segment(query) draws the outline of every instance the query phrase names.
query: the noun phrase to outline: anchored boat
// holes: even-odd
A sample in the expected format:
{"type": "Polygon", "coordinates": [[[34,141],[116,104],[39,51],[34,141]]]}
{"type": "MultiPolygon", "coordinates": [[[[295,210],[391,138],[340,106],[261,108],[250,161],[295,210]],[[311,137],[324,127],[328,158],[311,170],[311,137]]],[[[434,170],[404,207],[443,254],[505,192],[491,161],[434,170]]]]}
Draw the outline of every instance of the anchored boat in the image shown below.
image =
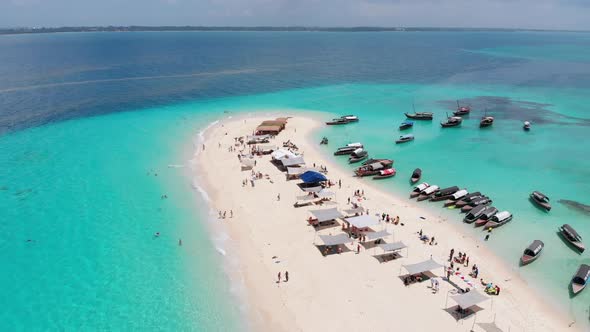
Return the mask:
{"type": "Polygon", "coordinates": [[[585,246],[582,241],[582,237],[577,233],[573,227],[568,224],[563,224],[559,229],[559,231],[563,238],[567,241],[581,253],[585,251],[585,246]]]}
{"type": "Polygon", "coordinates": [[[422,174],[422,170],[420,168],[416,168],[413,172],[410,180],[412,184],[413,184],[420,180],[422,174]]]}
{"type": "Polygon", "coordinates": [[[526,265],[536,260],[540,255],[544,247],[544,243],[540,240],[534,240],[524,251],[524,252],[521,257],[521,263],[522,265],[526,265]]]}
{"type": "Polygon", "coordinates": [[[406,135],[400,136],[400,138],[394,142],[397,144],[409,142],[414,140],[414,136],[410,134],[408,135],[406,135]]]}
{"type": "Polygon", "coordinates": [[[378,175],[376,175],[372,178],[375,180],[389,178],[395,176],[396,172],[397,171],[393,168],[388,168],[390,169],[381,170],[378,175]]]}
{"type": "Polygon", "coordinates": [[[590,266],[586,264],[581,264],[571,281],[571,285],[572,291],[575,295],[581,292],[585,287],[587,285],[590,278],[590,266]]]}
{"type": "Polygon", "coordinates": [[[486,208],[475,222],[475,227],[483,226],[485,224],[497,213],[498,213],[498,209],[492,206],[487,206],[486,208]]]}
{"type": "Polygon", "coordinates": [[[421,192],[422,192],[431,185],[427,184],[429,183],[424,182],[415,187],[410,194],[410,198],[414,198],[419,196],[421,192]]]}
{"type": "Polygon", "coordinates": [[[455,193],[452,194],[445,202],[443,206],[446,207],[450,206],[455,205],[457,201],[468,195],[468,191],[466,190],[460,190],[455,193]]]}
{"type": "Polygon", "coordinates": [[[401,122],[403,123],[399,126],[399,130],[403,130],[408,129],[413,127],[414,122],[406,120],[407,121],[401,122]]]}
{"type": "Polygon", "coordinates": [[[423,190],[425,191],[421,192],[417,199],[418,201],[422,201],[427,199],[431,197],[439,190],[439,186],[435,185],[433,185],[423,190]]]}
{"type": "Polygon", "coordinates": [[[513,217],[511,213],[507,211],[503,211],[498,213],[491,217],[489,221],[485,224],[484,228],[494,228],[499,227],[507,223],[512,220],[513,217]]]}
{"type": "Polygon", "coordinates": [[[530,194],[530,197],[531,201],[539,207],[546,210],[546,211],[550,211],[551,210],[551,206],[549,202],[549,199],[550,198],[538,191],[534,191],[534,192],[530,194]]]}
{"type": "Polygon", "coordinates": [[[449,187],[442,189],[435,194],[430,200],[431,201],[441,201],[451,197],[451,195],[458,191],[459,191],[459,187],[455,186],[451,186],[453,187],[449,187]]]}
{"type": "Polygon", "coordinates": [[[485,205],[480,205],[475,207],[468,212],[464,218],[464,222],[467,223],[472,223],[476,221],[482,214],[486,209],[488,207],[485,205]]]}
{"type": "Polygon", "coordinates": [[[349,163],[354,163],[359,162],[363,160],[368,158],[368,152],[362,148],[357,148],[359,149],[354,150],[349,158],[349,163]]]}

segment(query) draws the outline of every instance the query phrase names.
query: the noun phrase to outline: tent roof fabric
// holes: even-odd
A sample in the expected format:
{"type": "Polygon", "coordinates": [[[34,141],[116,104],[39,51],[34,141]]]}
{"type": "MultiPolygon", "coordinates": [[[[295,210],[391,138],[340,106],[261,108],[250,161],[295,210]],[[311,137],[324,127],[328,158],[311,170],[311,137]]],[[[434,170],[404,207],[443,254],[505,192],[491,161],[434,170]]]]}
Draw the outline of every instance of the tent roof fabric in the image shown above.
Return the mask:
{"type": "Polygon", "coordinates": [[[477,323],[477,325],[487,332],[504,332],[493,322],[489,323],[477,323]]]}
{"type": "Polygon", "coordinates": [[[468,292],[450,297],[462,308],[466,309],[485,301],[490,299],[476,290],[472,290],[468,292]]]}
{"type": "Polygon", "coordinates": [[[317,196],[321,198],[325,197],[334,196],[335,196],[335,193],[324,189],[317,193],[317,196]]]}
{"type": "Polygon", "coordinates": [[[288,175],[298,175],[304,173],[308,169],[304,167],[287,167],[287,171],[288,175]]]}
{"type": "Polygon", "coordinates": [[[346,219],[347,222],[354,226],[358,228],[363,228],[375,225],[379,223],[379,221],[376,217],[368,215],[362,215],[358,216],[352,217],[346,219]]]}
{"type": "Polygon", "coordinates": [[[419,263],[406,265],[402,265],[408,272],[411,275],[433,270],[444,266],[431,259],[427,260],[419,263]]]}
{"type": "Polygon", "coordinates": [[[340,233],[342,234],[332,235],[319,235],[319,236],[324,243],[324,245],[329,246],[343,244],[347,243],[352,242],[352,241],[348,235],[344,233],[340,233]]]}
{"type": "Polygon", "coordinates": [[[314,171],[307,171],[299,176],[306,183],[315,183],[324,181],[328,181],[327,180],[326,176],[318,172],[314,171]]]}
{"type": "Polygon", "coordinates": [[[261,125],[256,128],[256,131],[261,132],[278,132],[281,130],[281,126],[277,125],[261,125]]]}
{"type": "Polygon", "coordinates": [[[365,209],[361,206],[357,206],[359,207],[345,210],[343,211],[347,213],[348,214],[353,214],[360,213],[364,212],[365,209]]]}
{"type": "Polygon", "coordinates": [[[305,162],[302,156],[299,156],[295,157],[288,157],[281,159],[282,164],[286,167],[289,166],[300,165],[305,164],[305,162]]]}
{"type": "Polygon", "coordinates": [[[402,249],[407,247],[403,242],[399,241],[399,242],[390,243],[382,244],[379,246],[385,251],[394,251],[402,249]]]}
{"type": "Polygon", "coordinates": [[[388,236],[392,234],[388,232],[385,230],[381,230],[383,231],[373,232],[368,232],[364,234],[369,241],[372,240],[383,238],[388,236]]]}
{"type": "Polygon", "coordinates": [[[343,215],[339,212],[337,208],[329,208],[331,209],[312,210],[308,211],[320,222],[332,220],[343,217],[343,215]]]}
{"type": "Polygon", "coordinates": [[[304,188],[302,189],[306,192],[318,192],[324,189],[323,188],[322,186],[313,186],[315,187],[310,187],[304,188]]]}
{"type": "Polygon", "coordinates": [[[275,159],[279,160],[286,157],[293,158],[297,157],[297,155],[290,151],[283,149],[279,149],[271,153],[271,157],[275,159]]]}

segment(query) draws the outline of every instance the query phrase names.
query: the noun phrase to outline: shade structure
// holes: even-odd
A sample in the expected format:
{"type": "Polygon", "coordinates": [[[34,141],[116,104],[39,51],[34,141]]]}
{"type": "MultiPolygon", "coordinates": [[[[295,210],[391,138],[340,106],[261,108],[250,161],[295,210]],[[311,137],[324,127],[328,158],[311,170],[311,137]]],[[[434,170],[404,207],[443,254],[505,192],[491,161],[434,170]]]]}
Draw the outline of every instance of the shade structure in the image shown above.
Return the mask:
{"type": "Polygon", "coordinates": [[[303,167],[287,167],[287,174],[291,176],[293,176],[301,174],[307,171],[307,168],[303,167]]]}
{"type": "Polygon", "coordinates": [[[365,209],[363,207],[359,206],[356,208],[355,208],[344,210],[344,212],[350,215],[352,215],[358,213],[363,213],[365,209]]]}
{"type": "Polygon", "coordinates": [[[427,260],[419,263],[406,265],[402,265],[408,272],[410,274],[416,274],[425,272],[440,268],[444,266],[431,259],[427,260]]]}
{"type": "Polygon", "coordinates": [[[322,174],[318,172],[314,171],[307,171],[300,175],[300,178],[306,183],[315,183],[325,181],[327,181],[327,178],[322,174]]]}
{"type": "Polygon", "coordinates": [[[313,187],[309,187],[303,188],[303,191],[308,192],[317,192],[315,193],[322,191],[323,189],[323,187],[321,186],[315,186],[313,187]]]}
{"type": "Polygon", "coordinates": [[[329,246],[338,245],[352,242],[352,241],[348,235],[349,234],[342,233],[341,234],[333,235],[319,235],[320,239],[323,241],[324,245],[329,246]]]}
{"type": "Polygon", "coordinates": [[[349,217],[351,218],[346,218],[346,221],[352,225],[358,228],[363,228],[368,227],[379,224],[379,220],[376,217],[368,215],[359,215],[361,216],[349,217]]]}
{"type": "Polygon", "coordinates": [[[245,166],[253,167],[255,163],[256,162],[252,159],[250,159],[242,158],[241,160],[241,164],[245,166]]]}
{"type": "Polygon", "coordinates": [[[335,196],[335,193],[324,189],[317,193],[316,194],[317,196],[321,198],[329,197],[331,196],[335,196]]]}
{"type": "Polygon", "coordinates": [[[477,325],[481,327],[484,331],[489,332],[504,332],[494,323],[496,322],[492,322],[490,323],[477,323],[477,325]]]}
{"type": "Polygon", "coordinates": [[[472,290],[462,294],[456,295],[451,297],[461,308],[466,309],[485,301],[490,299],[476,290],[472,290]]]}
{"type": "Polygon", "coordinates": [[[282,165],[286,167],[290,166],[303,165],[305,164],[304,158],[301,156],[298,156],[294,157],[286,157],[281,159],[282,165]]]}
{"type": "Polygon", "coordinates": [[[310,210],[309,212],[320,222],[332,220],[343,217],[343,215],[339,212],[337,208],[329,208],[331,209],[310,210]]]}
{"type": "Polygon", "coordinates": [[[402,249],[408,247],[402,242],[401,241],[397,242],[384,244],[381,244],[380,247],[381,248],[385,251],[394,251],[402,249]]]}
{"type": "Polygon", "coordinates": [[[290,151],[283,149],[279,149],[271,153],[271,157],[276,160],[284,159],[285,157],[294,158],[298,156],[294,153],[290,151]]]}
{"type": "Polygon", "coordinates": [[[381,230],[383,231],[373,232],[368,232],[364,233],[365,236],[368,241],[369,239],[369,241],[378,239],[386,237],[392,234],[388,232],[385,230],[381,230]]]}

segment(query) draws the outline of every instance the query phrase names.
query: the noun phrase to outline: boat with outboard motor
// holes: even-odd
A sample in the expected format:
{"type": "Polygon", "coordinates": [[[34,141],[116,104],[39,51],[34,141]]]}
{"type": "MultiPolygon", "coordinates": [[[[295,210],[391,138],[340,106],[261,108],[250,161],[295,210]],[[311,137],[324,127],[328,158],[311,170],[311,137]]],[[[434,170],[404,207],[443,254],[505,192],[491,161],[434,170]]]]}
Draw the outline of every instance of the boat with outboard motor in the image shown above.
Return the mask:
{"type": "Polygon", "coordinates": [[[536,204],[539,207],[547,211],[551,211],[551,206],[549,202],[549,199],[550,198],[538,191],[535,191],[530,194],[530,198],[532,202],[536,204]]]}
{"type": "Polygon", "coordinates": [[[465,197],[469,194],[467,190],[460,190],[455,193],[454,193],[449,197],[448,198],[443,205],[444,207],[448,207],[456,204],[458,200],[459,200],[465,197]]]}
{"type": "Polygon", "coordinates": [[[440,188],[436,185],[432,185],[427,188],[422,192],[420,194],[417,199],[417,201],[423,201],[428,199],[433,196],[436,192],[438,192],[440,188]]]}
{"type": "Polygon", "coordinates": [[[489,220],[484,226],[485,229],[494,228],[496,228],[506,224],[507,223],[512,220],[513,216],[510,212],[506,211],[502,211],[497,213],[489,219],[489,220]]]}
{"type": "Polygon", "coordinates": [[[585,251],[585,246],[582,241],[582,237],[578,234],[574,228],[568,224],[564,224],[559,228],[559,232],[563,238],[581,253],[585,251]]]}
{"type": "Polygon", "coordinates": [[[449,187],[441,189],[431,198],[430,197],[430,201],[441,201],[446,199],[450,197],[450,196],[461,189],[457,186],[451,186],[453,187],[449,187]]]}
{"type": "Polygon", "coordinates": [[[482,214],[486,209],[488,207],[485,205],[478,205],[469,211],[465,216],[463,220],[466,223],[472,223],[476,221],[482,214]]]}
{"type": "Polygon", "coordinates": [[[571,286],[573,294],[575,295],[581,292],[587,285],[590,278],[590,265],[586,264],[581,264],[580,266],[574,275],[571,281],[571,286]]]}
{"type": "Polygon", "coordinates": [[[402,122],[400,126],[399,125],[399,130],[405,130],[413,127],[414,123],[415,122],[407,120],[403,122],[402,122]]]}
{"type": "Polygon", "coordinates": [[[539,258],[544,247],[544,243],[540,240],[534,240],[524,251],[521,257],[521,263],[523,266],[533,262],[534,261],[539,258]]]}
{"type": "Polygon", "coordinates": [[[498,209],[492,206],[487,206],[486,208],[475,222],[475,227],[483,226],[485,224],[497,213],[498,213],[498,209]]]}
{"type": "Polygon", "coordinates": [[[409,134],[407,135],[400,136],[400,138],[394,142],[397,144],[409,142],[414,140],[414,135],[409,134]]]}
{"type": "Polygon", "coordinates": [[[353,115],[347,115],[336,118],[331,121],[326,122],[326,125],[341,125],[359,121],[359,119],[357,116],[353,115]]]}
{"type": "Polygon", "coordinates": [[[419,196],[421,192],[422,192],[431,185],[427,184],[429,183],[424,182],[420,184],[413,189],[410,194],[410,198],[414,198],[419,196]]]}
{"type": "Polygon", "coordinates": [[[412,184],[413,184],[419,181],[422,175],[422,170],[420,168],[416,168],[413,172],[410,180],[412,184]]]}
{"type": "Polygon", "coordinates": [[[348,163],[354,163],[359,162],[363,160],[368,158],[368,152],[362,148],[357,148],[359,149],[354,150],[350,156],[348,161],[350,162],[348,163]]]}
{"type": "Polygon", "coordinates": [[[379,171],[379,174],[376,175],[372,178],[375,180],[389,178],[395,176],[396,172],[397,171],[393,168],[388,168],[390,169],[387,169],[379,171]]]}

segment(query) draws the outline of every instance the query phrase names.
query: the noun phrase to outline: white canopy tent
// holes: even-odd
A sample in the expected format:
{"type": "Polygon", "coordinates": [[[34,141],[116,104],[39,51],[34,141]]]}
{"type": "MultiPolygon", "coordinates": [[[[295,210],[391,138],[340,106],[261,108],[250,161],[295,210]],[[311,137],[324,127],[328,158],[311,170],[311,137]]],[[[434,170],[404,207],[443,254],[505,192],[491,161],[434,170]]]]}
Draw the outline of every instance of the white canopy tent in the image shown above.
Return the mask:
{"type": "Polygon", "coordinates": [[[301,156],[298,156],[294,157],[289,157],[281,158],[282,165],[286,167],[290,166],[303,165],[305,164],[304,158],[301,156]]]}
{"type": "Polygon", "coordinates": [[[290,158],[294,158],[298,156],[294,153],[290,151],[283,149],[279,149],[271,153],[271,157],[276,160],[279,160],[287,157],[290,158]]]}
{"type": "Polygon", "coordinates": [[[366,210],[361,206],[356,207],[358,208],[353,208],[345,210],[344,211],[346,214],[351,215],[363,213],[366,210]]]}
{"type": "Polygon", "coordinates": [[[392,234],[386,231],[387,230],[381,230],[383,231],[372,232],[368,232],[364,233],[365,236],[368,241],[376,240],[377,239],[384,238],[392,234]]]}
{"type": "Polygon", "coordinates": [[[323,242],[325,246],[331,246],[349,243],[353,241],[351,239],[347,234],[343,233],[335,235],[319,235],[320,238],[323,242]]]}
{"type": "Polygon", "coordinates": [[[391,251],[395,251],[400,250],[408,247],[402,242],[401,241],[392,243],[381,244],[379,247],[383,249],[383,250],[387,252],[391,251]]]}
{"type": "Polygon", "coordinates": [[[406,269],[408,273],[408,274],[412,275],[421,273],[433,270],[439,268],[444,267],[444,266],[438,263],[431,258],[431,259],[418,263],[406,265],[402,265],[402,267],[406,269]]]}
{"type": "Polygon", "coordinates": [[[308,192],[316,192],[316,193],[321,191],[322,189],[323,191],[323,187],[321,186],[317,186],[313,187],[309,187],[303,188],[303,191],[308,192]]]}
{"type": "Polygon", "coordinates": [[[344,216],[339,212],[337,208],[329,208],[331,209],[311,210],[309,211],[314,217],[316,219],[320,222],[332,220],[339,218],[343,218],[344,216]]]}
{"type": "Polygon", "coordinates": [[[451,296],[451,300],[452,299],[463,309],[467,309],[480,303],[489,300],[488,297],[480,293],[475,289],[468,292],[462,294],[451,296]]]}
{"type": "Polygon", "coordinates": [[[359,216],[352,217],[344,219],[350,224],[358,228],[363,228],[373,226],[379,224],[379,220],[376,217],[368,215],[361,215],[359,216]]]}
{"type": "Polygon", "coordinates": [[[335,192],[329,191],[324,189],[316,193],[317,196],[321,198],[333,196],[335,196],[335,192]]]}

